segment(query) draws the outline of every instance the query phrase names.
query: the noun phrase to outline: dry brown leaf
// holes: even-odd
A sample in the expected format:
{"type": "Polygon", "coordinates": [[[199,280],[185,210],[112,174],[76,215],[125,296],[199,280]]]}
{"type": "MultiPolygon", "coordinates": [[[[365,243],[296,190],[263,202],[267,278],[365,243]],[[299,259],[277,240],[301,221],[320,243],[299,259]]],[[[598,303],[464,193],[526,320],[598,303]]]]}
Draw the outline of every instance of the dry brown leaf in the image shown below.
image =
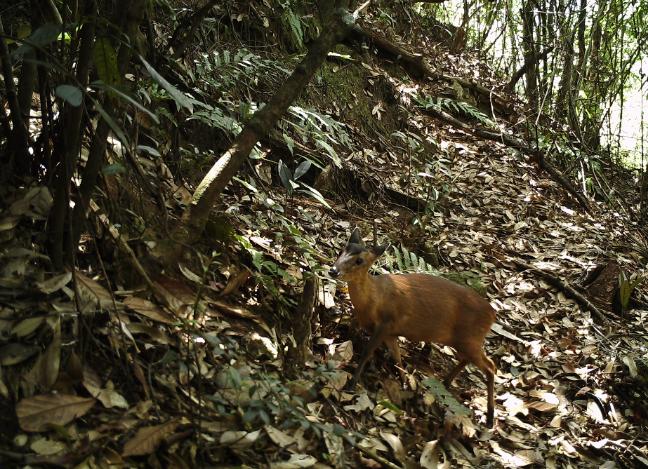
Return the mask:
{"type": "Polygon", "coordinates": [[[36,282],[35,284],[38,289],[42,292],[46,294],[50,294],[55,292],[59,290],[69,283],[72,278],[72,272],[65,272],[55,276],[41,282],[36,282]]]}
{"type": "Polygon", "coordinates": [[[129,309],[152,320],[166,324],[174,324],[179,320],[170,313],[148,300],[141,298],[132,296],[127,298],[123,301],[124,305],[129,309]]]}
{"type": "Polygon", "coordinates": [[[317,463],[317,459],[307,454],[292,454],[289,460],[280,462],[270,463],[270,469],[296,469],[312,467],[317,463]]]}
{"type": "Polygon", "coordinates": [[[44,438],[41,438],[36,440],[30,444],[30,449],[37,454],[42,455],[53,455],[58,453],[66,449],[66,445],[62,442],[48,439],[44,438]]]}
{"type": "Polygon", "coordinates": [[[53,330],[52,339],[45,352],[40,355],[32,368],[27,375],[28,380],[33,383],[39,385],[42,390],[50,390],[58,378],[60,367],[61,345],[61,330],[60,319],[56,318],[52,328],[53,330]]]}
{"type": "Polygon", "coordinates": [[[406,452],[402,443],[399,437],[391,433],[385,432],[380,432],[380,435],[383,440],[387,442],[392,449],[395,456],[400,462],[405,462],[407,458],[406,452]]]}
{"type": "Polygon", "coordinates": [[[179,422],[174,420],[159,425],[149,426],[140,428],[134,436],[125,444],[122,452],[122,456],[133,456],[151,454],[161,444],[164,439],[173,433],[179,422]]]}
{"type": "Polygon", "coordinates": [[[112,308],[113,304],[113,299],[111,293],[96,281],[77,271],[75,273],[76,282],[79,293],[82,312],[87,313],[99,308],[104,309],[112,308]]]}
{"type": "Polygon", "coordinates": [[[439,444],[439,440],[434,440],[426,443],[422,451],[419,462],[422,468],[427,469],[446,469],[450,467],[446,456],[442,448],[439,444]],[[440,463],[440,456],[443,458],[444,462],[440,463]]]}
{"type": "Polygon", "coordinates": [[[229,446],[235,448],[239,449],[243,449],[248,447],[252,445],[258,438],[260,434],[260,430],[251,432],[243,431],[227,431],[222,434],[219,441],[221,445],[229,446]]]}
{"type": "Polygon", "coordinates": [[[46,318],[46,316],[34,316],[36,317],[27,318],[17,323],[11,330],[11,334],[16,336],[20,338],[28,336],[38,329],[42,325],[46,318]]]}
{"type": "Polygon", "coordinates": [[[222,312],[228,315],[254,321],[258,325],[272,337],[274,334],[263,318],[247,309],[239,306],[228,304],[217,300],[209,299],[209,305],[214,306],[222,312]]]}
{"type": "Polygon", "coordinates": [[[284,448],[294,443],[295,439],[284,432],[270,425],[266,425],[264,428],[270,439],[277,445],[282,448],[284,448]]]}
{"type": "Polygon", "coordinates": [[[0,348],[0,365],[9,366],[20,363],[29,358],[39,351],[39,348],[35,346],[30,346],[18,343],[10,343],[0,348]]]}
{"type": "Polygon", "coordinates": [[[558,406],[555,404],[550,403],[542,401],[534,401],[536,402],[527,403],[528,408],[537,410],[541,412],[547,412],[555,410],[558,406]]]}
{"type": "Polygon", "coordinates": [[[46,430],[50,424],[59,425],[65,425],[89,411],[96,401],[92,398],[85,398],[72,395],[55,394],[53,395],[39,395],[21,400],[16,406],[16,412],[21,429],[25,431],[36,432],[46,430]]]}

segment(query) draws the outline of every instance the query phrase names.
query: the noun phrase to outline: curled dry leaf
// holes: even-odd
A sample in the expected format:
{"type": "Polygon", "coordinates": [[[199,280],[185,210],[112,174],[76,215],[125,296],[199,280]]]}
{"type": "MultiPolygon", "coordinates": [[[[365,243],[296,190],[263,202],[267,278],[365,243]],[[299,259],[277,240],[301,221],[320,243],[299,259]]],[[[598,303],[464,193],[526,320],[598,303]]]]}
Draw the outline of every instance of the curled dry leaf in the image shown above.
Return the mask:
{"type": "Polygon", "coordinates": [[[246,448],[250,446],[257,440],[261,432],[262,431],[258,430],[253,432],[239,431],[227,431],[222,434],[220,440],[220,444],[225,446],[229,446],[238,449],[242,449],[246,448]]]}
{"type": "Polygon", "coordinates": [[[423,469],[446,469],[450,467],[447,459],[443,450],[439,444],[439,440],[434,440],[426,443],[422,451],[419,463],[423,469]],[[445,462],[440,462],[440,454],[444,461],[445,462]]]}
{"type": "Polygon", "coordinates": [[[355,404],[344,406],[344,410],[353,410],[357,412],[361,412],[365,410],[374,408],[374,404],[369,397],[366,392],[361,393],[357,399],[355,404]]]}
{"type": "Polygon", "coordinates": [[[389,444],[393,451],[396,458],[401,462],[406,462],[407,458],[406,452],[402,443],[399,437],[391,433],[385,432],[380,432],[380,436],[389,444]]]}
{"type": "Polygon", "coordinates": [[[167,324],[173,324],[179,320],[171,314],[155,304],[145,299],[137,297],[129,297],[123,301],[123,302],[127,308],[139,314],[155,321],[167,324]]]}
{"type": "Polygon", "coordinates": [[[270,425],[266,425],[264,428],[270,439],[277,445],[282,448],[284,448],[294,443],[295,439],[284,432],[270,425]]]}
{"type": "Polygon", "coordinates": [[[75,274],[79,296],[79,301],[81,305],[82,312],[87,313],[92,311],[98,308],[102,309],[113,308],[113,299],[110,292],[96,281],[77,271],[75,274]]]}
{"type": "Polygon", "coordinates": [[[85,414],[95,404],[95,399],[91,398],[86,398],[70,395],[59,394],[55,395],[39,395],[21,400],[16,406],[16,412],[21,430],[32,432],[44,431],[50,424],[59,425],[65,425],[75,419],[85,414]]]}
{"type": "Polygon", "coordinates": [[[133,456],[150,454],[161,444],[164,439],[173,433],[179,422],[175,420],[158,425],[145,427],[140,428],[135,435],[124,446],[122,456],[133,456]]]}
{"type": "Polygon", "coordinates": [[[41,282],[36,282],[35,284],[38,289],[42,292],[46,294],[50,294],[55,292],[67,285],[72,278],[72,272],[66,272],[55,276],[41,282]]]}
{"type": "Polygon", "coordinates": [[[289,460],[270,464],[270,469],[296,469],[312,467],[317,463],[317,459],[312,456],[305,454],[292,454],[289,460]]]}
{"type": "Polygon", "coordinates": [[[10,343],[0,348],[0,365],[9,366],[17,364],[22,362],[38,352],[39,348],[35,346],[30,346],[18,343],[10,343]]]}
{"type": "Polygon", "coordinates": [[[37,454],[47,456],[56,454],[66,449],[66,446],[63,442],[52,440],[46,438],[42,438],[32,442],[29,448],[37,454]]]}

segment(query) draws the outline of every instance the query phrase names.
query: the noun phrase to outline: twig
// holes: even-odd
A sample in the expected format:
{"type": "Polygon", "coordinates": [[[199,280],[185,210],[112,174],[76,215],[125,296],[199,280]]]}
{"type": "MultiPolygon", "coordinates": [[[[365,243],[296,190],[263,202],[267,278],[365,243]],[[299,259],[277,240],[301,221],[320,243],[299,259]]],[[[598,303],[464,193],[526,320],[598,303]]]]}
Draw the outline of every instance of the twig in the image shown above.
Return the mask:
{"type": "Polygon", "coordinates": [[[608,318],[590,301],[573,287],[565,281],[547,272],[537,268],[523,261],[513,258],[509,260],[517,266],[530,271],[546,280],[550,284],[564,292],[569,298],[573,299],[586,308],[604,323],[608,322],[608,318]]]}

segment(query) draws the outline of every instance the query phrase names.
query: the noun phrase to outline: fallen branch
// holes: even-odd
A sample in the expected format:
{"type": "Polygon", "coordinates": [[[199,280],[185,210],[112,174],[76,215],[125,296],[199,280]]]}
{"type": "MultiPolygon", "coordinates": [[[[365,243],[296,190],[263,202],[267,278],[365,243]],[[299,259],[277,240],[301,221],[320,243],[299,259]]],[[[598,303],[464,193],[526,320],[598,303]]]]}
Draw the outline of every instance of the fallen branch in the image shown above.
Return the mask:
{"type": "Polygon", "coordinates": [[[549,163],[546,160],[543,152],[530,146],[523,141],[506,133],[490,131],[474,127],[467,124],[441,110],[432,107],[425,109],[426,113],[446,121],[468,133],[490,140],[497,141],[522,152],[531,157],[534,162],[543,170],[549,174],[553,180],[559,184],[572,195],[587,212],[591,214],[591,209],[587,200],[573,185],[568,179],[549,163]]]}
{"type": "MultiPolygon", "coordinates": [[[[376,47],[382,56],[402,66],[405,71],[414,79],[424,79],[453,81],[484,96],[502,113],[511,113],[503,97],[491,90],[471,80],[467,80],[460,77],[448,76],[435,72],[426,65],[421,55],[414,54],[402,48],[376,33],[366,30],[354,24],[348,37],[349,45],[357,48],[358,43],[366,42],[376,47]]],[[[541,169],[545,171],[571,194],[587,212],[592,213],[587,201],[581,193],[577,191],[571,182],[556,169],[546,161],[543,153],[520,140],[506,134],[471,127],[455,118],[440,110],[428,109],[429,113],[441,118],[466,131],[480,137],[500,142],[517,149],[532,157],[541,169]]]]}
{"type": "Polygon", "coordinates": [[[566,296],[574,300],[591,312],[603,323],[607,323],[608,319],[595,305],[568,283],[560,278],[518,259],[510,258],[509,260],[518,267],[520,267],[531,272],[547,281],[548,283],[562,291],[566,296]]]}
{"type": "Polygon", "coordinates": [[[425,63],[422,55],[412,53],[372,31],[367,30],[354,24],[347,39],[348,45],[357,49],[359,45],[365,42],[375,47],[381,56],[398,64],[414,79],[419,80],[427,78],[431,80],[456,82],[482,96],[503,114],[508,114],[512,112],[505,99],[494,91],[475,82],[461,77],[445,75],[434,71],[425,63]]]}

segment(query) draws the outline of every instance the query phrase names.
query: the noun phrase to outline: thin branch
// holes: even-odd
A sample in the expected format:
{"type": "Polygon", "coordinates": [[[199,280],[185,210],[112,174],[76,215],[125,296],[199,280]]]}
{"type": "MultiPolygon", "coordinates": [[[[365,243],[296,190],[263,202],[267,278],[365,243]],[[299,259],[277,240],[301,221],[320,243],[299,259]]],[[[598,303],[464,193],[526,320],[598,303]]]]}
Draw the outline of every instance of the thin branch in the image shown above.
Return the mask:
{"type": "Polygon", "coordinates": [[[606,323],[610,320],[589,300],[566,281],[550,273],[535,267],[521,260],[514,258],[510,258],[510,261],[517,266],[529,271],[541,277],[548,282],[548,283],[562,291],[566,296],[574,300],[581,305],[594,314],[601,322],[606,323]]]}

